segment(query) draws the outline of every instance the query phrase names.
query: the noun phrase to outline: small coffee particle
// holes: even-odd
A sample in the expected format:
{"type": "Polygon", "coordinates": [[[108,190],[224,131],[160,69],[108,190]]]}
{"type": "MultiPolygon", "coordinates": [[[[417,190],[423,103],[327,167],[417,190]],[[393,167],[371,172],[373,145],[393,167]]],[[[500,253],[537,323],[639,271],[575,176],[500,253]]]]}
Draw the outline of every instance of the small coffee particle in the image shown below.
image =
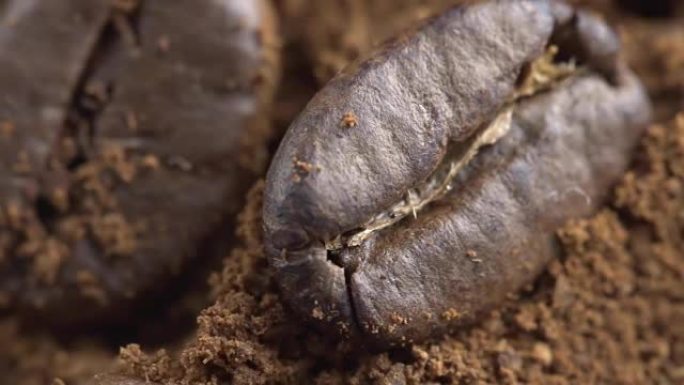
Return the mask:
{"type": "Polygon", "coordinates": [[[164,35],[159,38],[157,44],[160,52],[162,53],[166,53],[170,50],[171,44],[169,37],[164,35]]]}
{"type": "Polygon", "coordinates": [[[357,126],[358,124],[358,119],[356,115],[352,112],[348,112],[344,114],[341,122],[344,127],[348,128],[352,128],[357,126]]]}
{"type": "Polygon", "coordinates": [[[312,311],[312,316],[313,318],[321,320],[324,319],[325,315],[322,310],[318,307],[315,307],[312,311]]]}
{"type": "Polygon", "coordinates": [[[451,308],[442,313],[442,318],[447,321],[457,320],[458,319],[462,317],[462,314],[455,309],[451,308]]]}
{"type": "Polygon", "coordinates": [[[553,354],[548,344],[544,343],[535,343],[532,349],[532,357],[543,365],[548,367],[552,363],[553,359],[553,354]]]}
{"type": "Polygon", "coordinates": [[[155,170],[159,169],[160,165],[160,163],[159,158],[154,155],[147,155],[142,159],[142,163],[141,161],[143,167],[151,170],[155,170]]]}
{"type": "Polygon", "coordinates": [[[8,121],[3,121],[0,125],[0,134],[3,138],[8,139],[12,137],[15,131],[15,126],[12,122],[8,121]]]}
{"type": "Polygon", "coordinates": [[[311,172],[316,171],[321,171],[321,166],[316,166],[311,163],[304,161],[300,160],[295,157],[293,160],[293,164],[295,171],[293,176],[293,180],[298,184],[304,177],[308,176],[311,172]]]}

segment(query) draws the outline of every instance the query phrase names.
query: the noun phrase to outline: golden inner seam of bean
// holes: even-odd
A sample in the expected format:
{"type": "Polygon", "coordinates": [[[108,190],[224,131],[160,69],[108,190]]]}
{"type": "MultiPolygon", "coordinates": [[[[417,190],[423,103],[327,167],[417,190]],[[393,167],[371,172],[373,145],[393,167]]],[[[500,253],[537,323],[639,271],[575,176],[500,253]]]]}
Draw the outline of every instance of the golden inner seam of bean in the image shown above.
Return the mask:
{"type": "Polygon", "coordinates": [[[510,101],[506,103],[493,120],[487,125],[478,130],[464,146],[460,146],[456,151],[451,151],[427,180],[419,186],[409,189],[403,199],[392,206],[387,210],[373,217],[365,224],[360,229],[337,237],[326,243],[326,249],[330,251],[337,251],[347,247],[355,247],[360,245],[375,232],[390,226],[409,216],[417,218],[418,212],[430,203],[442,197],[452,189],[452,182],[457,175],[477,154],[483,146],[494,144],[508,132],[511,126],[513,111],[516,103],[521,99],[541,93],[548,90],[565,79],[578,72],[577,67],[573,61],[561,63],[553,61],[559,51],[556,46],[550,45],[542,56],[530,63],[510,101]]]}

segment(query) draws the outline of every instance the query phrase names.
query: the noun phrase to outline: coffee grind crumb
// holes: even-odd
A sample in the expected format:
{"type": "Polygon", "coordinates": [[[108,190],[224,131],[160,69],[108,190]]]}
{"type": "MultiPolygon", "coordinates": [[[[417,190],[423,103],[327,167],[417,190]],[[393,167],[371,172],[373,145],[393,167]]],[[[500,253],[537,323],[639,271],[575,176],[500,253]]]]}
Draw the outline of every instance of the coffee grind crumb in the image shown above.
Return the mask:
{"type": "Polygon", "coordinates": [[[684,245],[684,156],[684,116],[683,112],[673,122],[652,126],[643,140],[635,165],[616,188],[612,202],[591,219],[573,221],[558,232],[564,256],[553,262],[532,288],[473,327],[456,331],[441,341],[378,354],[357,352],[344,343],[327,340],[291,317],[279,300],[276,287],[261,248],[260,212],[262,183],[252,189],[247,206],[240,217],[240,235],[243,245],[227,257],[222,273],[212,278],[216,302],[199,316],[197,336],[176,355],[162,351],[147,355],[135,344],[124,348],[121,355],[129,373],[161,383],[198,384],[232,383],[236,384],[305,383],[328,384],[418,384],[426,383],[541,384],[677,384],[684,367],[684,292],[684,256],[681,252],[684,245]]]}

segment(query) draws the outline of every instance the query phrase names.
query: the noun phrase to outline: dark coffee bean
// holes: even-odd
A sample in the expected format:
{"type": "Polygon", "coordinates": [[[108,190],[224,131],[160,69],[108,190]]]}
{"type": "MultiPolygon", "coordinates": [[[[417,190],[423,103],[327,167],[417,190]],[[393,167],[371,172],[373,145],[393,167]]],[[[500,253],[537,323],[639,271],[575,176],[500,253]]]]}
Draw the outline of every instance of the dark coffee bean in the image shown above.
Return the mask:
{"type": "Polygon", "coordinates": [[[86,319],[109,311],[117,304],[163,288],[170,275],[179,273],[195,255],[202,241],[241,206],[242,196],[265,158],[266,110],[274,80],[277,55],[273,44],[274,32],[266,2],[234,0],[202,2],[146,0],[138,1],[83,0],[39,1],[10,0],[3,4],[0,27],[0,90],[0,277],[0,303],[50,315],[57,322],[86,319]]]}
{"type": "Polygon", "coordinates": [[[472,321],[533,280],[556,253],[554,231],[568,219],[586,216],[595,210],[628,163],[631,151],[650,116],[650,105],[639,82],[620,60],[618,38],[600,19],[557,2],[528,1],[493,1],[449,10],[414,33],[397,39],[368,59],[340,73],[318,93],[290,127],[268,171],[264,210],[265,246],[285,298],[296,312],[323,329],[364,337],[380,346],[408,343],[435,336],[472,321]],[[274,236],[281,232],[305,233],[310,245],[303,249],[286,249],[274,236]],[[307,163],[308,173],[301,174],[291,160],[307,163]],[[356,119],[353,128],[339,123],[352,113],[356,119]]]}

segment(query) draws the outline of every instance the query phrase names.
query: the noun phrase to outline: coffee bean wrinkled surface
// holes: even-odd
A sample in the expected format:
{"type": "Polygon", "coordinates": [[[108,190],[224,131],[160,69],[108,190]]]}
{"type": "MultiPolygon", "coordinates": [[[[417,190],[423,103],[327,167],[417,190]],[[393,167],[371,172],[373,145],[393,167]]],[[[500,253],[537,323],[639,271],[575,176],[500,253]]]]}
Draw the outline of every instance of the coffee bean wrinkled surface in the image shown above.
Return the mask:
{"type": "Polygon", "coordinates": [[[600,18],[557,2],[524,0],[515,2],[493,1],[449,10],[416,31],[396,39],[375,54],[340,73],[319,92],[290,127],[275,156],[267,176],[264,206],[265,247],[287,303],[301,316],[321,328],[353,336],[362,336],[381,346],[404,344],[435,336],[472,321],[532,281],[557,253],[554,231],[569,219],[587,216],[597,208],[627,166],[634,145],[650,117],[650,105],[639,82],[621,60],[617,35],[600,18]]]}

